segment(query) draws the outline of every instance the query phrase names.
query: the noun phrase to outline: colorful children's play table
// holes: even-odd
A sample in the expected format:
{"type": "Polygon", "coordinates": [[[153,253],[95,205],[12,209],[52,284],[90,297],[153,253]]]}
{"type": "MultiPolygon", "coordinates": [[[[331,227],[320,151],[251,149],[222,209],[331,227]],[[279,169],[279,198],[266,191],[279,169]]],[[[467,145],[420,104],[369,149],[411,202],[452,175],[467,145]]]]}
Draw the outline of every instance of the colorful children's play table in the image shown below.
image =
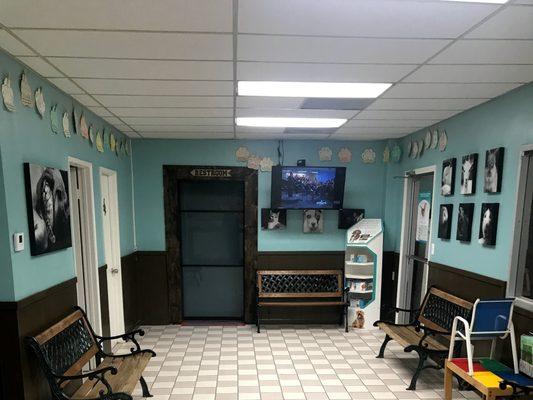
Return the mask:
{"type": "Polygon", "coordinates": [[[505,385],[503,389],[499,386],[503,381],[512,382],[525,387],[533,386],[533,379],[527,377],[521,374],[514,374],[513,370],[503,364],[491,359],[482,359],[474,361],[473,376],[469,375],[468,370],[468,362],[466,358],[460,358],[456,359],[446,360],[445,369],[445,400],[452,400],[452,392],[453,376],[456,375],[472,386],[485,396],[485,400],[492,400],[502,396],[511,396],[515,394],[511,385],[505,385]]]}

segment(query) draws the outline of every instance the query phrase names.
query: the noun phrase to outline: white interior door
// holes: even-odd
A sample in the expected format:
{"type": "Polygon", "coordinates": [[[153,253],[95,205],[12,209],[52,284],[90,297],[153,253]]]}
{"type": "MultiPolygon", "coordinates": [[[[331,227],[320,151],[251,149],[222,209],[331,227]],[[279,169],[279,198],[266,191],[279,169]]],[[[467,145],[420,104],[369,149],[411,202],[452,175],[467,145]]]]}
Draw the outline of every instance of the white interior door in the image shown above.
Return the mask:
{"type": "Polygon", "coordinates": [[[101,207],[103,224],[104,242],[105,260],[107,267],[108,299],[109,303],[110,331],[112,336],[124,333],[124,321],[121,266],[120,241],[118,205],[117,177],[115,172],[102,168],[100,171],[101,193],[101,207]]]}

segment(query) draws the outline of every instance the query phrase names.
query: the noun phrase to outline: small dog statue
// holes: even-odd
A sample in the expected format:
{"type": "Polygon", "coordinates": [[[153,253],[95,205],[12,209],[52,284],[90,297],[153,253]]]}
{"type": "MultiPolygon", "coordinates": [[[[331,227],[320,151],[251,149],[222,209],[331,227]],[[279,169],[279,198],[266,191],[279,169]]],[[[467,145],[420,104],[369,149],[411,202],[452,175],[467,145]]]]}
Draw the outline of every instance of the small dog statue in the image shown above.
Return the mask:
{"type": "Polygon", "coordinates": [[[364,313],[365,312],[361,310],[357,310],[356,313],[356,317],[352,325],[354,329],[355,328],[360,329],[364,328],[365,320],[364,313]]]}

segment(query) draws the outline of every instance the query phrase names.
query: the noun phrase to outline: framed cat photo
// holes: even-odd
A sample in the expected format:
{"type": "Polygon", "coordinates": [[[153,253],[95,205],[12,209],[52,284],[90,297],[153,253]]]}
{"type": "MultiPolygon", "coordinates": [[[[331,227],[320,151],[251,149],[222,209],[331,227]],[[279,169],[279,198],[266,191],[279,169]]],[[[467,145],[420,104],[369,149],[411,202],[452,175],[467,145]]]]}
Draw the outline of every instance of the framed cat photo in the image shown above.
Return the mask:
{"type": "Polygon", "coordinates": [[[283,209],[277,209],[261,208],[261,230],[282,230],[286,228],[287,224],[287,210],[283,209]]]}
{"type": "Polygon", "coordinates": [[[454,194],[455,178],[456,162],[456,158],[451,158],[453,159],[444,160],[442,168],[441,191],[441,195],[446,196],[450,196],[454,194]]]}
{"type": "Polygon", "coordinates": [[[449,240],[451,236],[451,226],[453,210],[453,204],[441,204],[439,211],[438,238],[442,239],[449,240]]]}
{"type": "Polygon", "coordinates": [[[462,157],[462,161],[461,172],[461,194],[466,195],[470,195],[475,194],[476,190],[476,184],[478,160],[478,153],[470,154],[462,157]]]}
{"type": "Polygon", "coordinates": [[[499,193],[501,192],[503,173],[504,151],[503,146],[501,147],[492,149],[488,150],[487,149],[485,161],[484,180],[484,193],[499,193]]]}
{"type": "Polygon", "coordinates": [[[474,209],[474,203],[460,203],[458,210],[458,218],[457,231],[456,240],[463,242],[470,242],[472,234],[472,224],[474,209]]]}

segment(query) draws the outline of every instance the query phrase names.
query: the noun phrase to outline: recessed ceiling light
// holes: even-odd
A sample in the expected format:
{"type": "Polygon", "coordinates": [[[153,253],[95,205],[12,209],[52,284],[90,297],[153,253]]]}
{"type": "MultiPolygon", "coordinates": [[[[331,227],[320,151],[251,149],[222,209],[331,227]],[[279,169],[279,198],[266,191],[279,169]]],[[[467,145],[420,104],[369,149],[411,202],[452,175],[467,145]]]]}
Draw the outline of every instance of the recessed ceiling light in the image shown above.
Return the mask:
{"type": "Polygon", "coordinates": [[[510,0],[441,0],[441,1],[460,2],[482,3],[488,3],[503,4],[508,2],[510,0]]]}
{"type": "Polygon", "coordinates": [[[238,81],[238,95],[243,96],[265,96],[288,97],[332,98],[375,98],[380,95],[392,85],[391,83],[349,83],[327,82],[292,82],[270,81],[238,81]]]}
{"type": "Polygon", "coordinates": [[[293,118],[271,117],[237,117],[235,120],[237,126],[258,127],[287,128],[337,128],[344,124],[347,120],[346,119],[332,118],[293,118]]]}

